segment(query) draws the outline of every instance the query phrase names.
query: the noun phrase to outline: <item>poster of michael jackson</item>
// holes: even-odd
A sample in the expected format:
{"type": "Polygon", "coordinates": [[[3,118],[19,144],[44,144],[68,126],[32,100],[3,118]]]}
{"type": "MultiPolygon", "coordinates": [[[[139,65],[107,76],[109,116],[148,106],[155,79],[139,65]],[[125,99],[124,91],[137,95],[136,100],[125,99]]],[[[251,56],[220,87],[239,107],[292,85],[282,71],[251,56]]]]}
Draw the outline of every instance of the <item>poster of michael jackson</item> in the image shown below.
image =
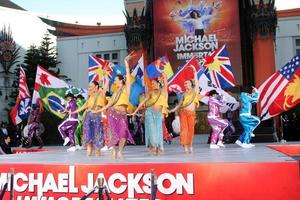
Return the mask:
{"type": "Polygon", "coordinates": [[[216,50],[226,44],[231,62],[237,82],[241,84],[241,54],[240,37],[239,4],[238,0],[153,0],[154,18],[154,29],[155,51],[155,58],[167,54],[169,58],[174,71],[180,66],[181,66],[195,54],[199,61],[204,58],[210,53],[216,50]]]}

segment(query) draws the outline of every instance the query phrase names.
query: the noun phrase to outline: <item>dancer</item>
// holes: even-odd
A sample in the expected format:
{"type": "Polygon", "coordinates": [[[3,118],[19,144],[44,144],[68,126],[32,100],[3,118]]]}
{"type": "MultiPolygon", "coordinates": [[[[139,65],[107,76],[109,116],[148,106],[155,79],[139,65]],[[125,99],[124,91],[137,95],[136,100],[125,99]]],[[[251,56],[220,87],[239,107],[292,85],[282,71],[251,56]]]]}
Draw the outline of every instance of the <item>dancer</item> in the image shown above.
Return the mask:
{"type": "MultiPolygon", "coordinates": [[[[78,114],[76,113],[72,114],[67,114],[67,117],[58,127],[59,132],[61,136],[64,141],[63,146],[65,146],[70,143],[70,148],[67,149],[67,151],[74,151],[76,150],[74,137],[75,131],[77,127],[78,123],[78,114]]],[[[66,108],[62,111],[60,112],[64,113],[67,113],[75,111],[77,107],[76,106],[76,101],[73,94],[69,93],[66,95],[67,101],[65,107],[66,108]]]]}
{"type": "Polygon", "coordinates": [[[30,148],[32,145],[32,140],[33,136],[36,138],[39,143],[39,148],[40,150],[43,146],[43,141],[41,137],[42,132],[41,129],[40,121],[41,115],[41,110],[39,104],[33,104],[31,108],[30,114],[28,120],[28,127],[29,125],[28,132],[28,146],[26,147],[30,148]]]}
{"type": "Polygon", "coordinates": [[[118,157],[123,160],[123,153],[124,147],[128,139],[130,143],[134,144],[134,141],[128,128],[127,109],[129,105],[130,88],[131,86],[130,80],[131,76],[129,66],[129,60],[134,56],[133,52],[128,55],[124,59],[126,71],[126,79],[121,75],[117,75],[115,79],[114,78],[114,83],[117,87],[117,91],[113,93],[113,95],[108,104],[97,112],[102,112],[107,109],[107,116],[108,124],[107,128],[108,136],[108,147],[113,147],[112,155],[114,159],[118,157]],[[117,154],[117,144],[120,147],[117,154]]]}
{"type": "Polygon", "coordinates": [[[102,113],[98,112],[105,104],[106,93],[108,89],[108,85],[109,81],[107,74],[105,77],[105,83],[102,89],[97,81],[93,81],[89,84],[88,89],[88,98],[82,107],[72,113],[79,113],[85,110],[85,112],[83,116],[83,120],[84,146],[87,146],[87,156],[91,156],[94,148],[96,149],[95,152],[96,156],[100,156],[101,152],[100,150],[104,145],[104,136],[102,120],[102,113]]]}
{"type": "Polygon", "coordinates": [[[180,109],[179,113],[180,119],[180,143],[184,148],[185,153],[192,153],[192,147],[194,135],[195,120],[196,114],[195,110],[199,105],[200,98],[199,93],[199,87],[197,75],[197,72],[194,66],[189,66],[192,67],[194,74],[194,80],[189,80],[185,81],[184,85],[186,90],[183,94],[178,105],[173,109],[169,112],[174,112],[180,109]]]}
{"type": "Polygon", "coordinates": [[[208,122],[211,127],[212,127],[212,131],[210,143],[210,148],[213,149],[217,149],[221,147],[225,147],[225,146],[222,141],[223,141],[224,133],[223,133],[225,129],[226,129],[228,125],[228,121],[224,119],[221,118],[220,107],[224,105],[224,101],[222,95],[220,99],[216,90],[213,90],[209,92],[208,110],[209,108],[208,117],[208,122]]]}
{"type": "Polygon", "coordinates": [[[226,119],[228,120],[228,124],[229,123],[227,128],[226,131],[224,138],[225,143],[229,143],[230,141],[230,136],[234,133],[235,133],[236,130],[234,125],[233,122],[234,111],[233,111],[229,109],[226,113],[226,119]]]}
{"type": "MultiPolygon", "coordinates": [[[[161,84],[158,79],[152,80],[152,91],[147,92],[145,99],[139,104],[138,108],[134,111],[133,115],[135,115],[138,111],[140,109],[144,106],[146,106],[145,117],[145,142],[146,146],[149,150],[149,152],[155,155],[159,155],[163,149],[163,129],[162,125],[163,111],[168,108],[167,98],[168,100],[167,79],[166,75],[162,72],[163,80],[163,86],[161,89],[161,84]]],[[[159,60],[156,64],[157,69],[159,69],[159,60]]]]}
{"type": "Polygon", "coordinates": [[[258,117],[251,115],[252,105],[256,103],[257,102],[259,98],[259,94],[258,90],[254,87],[252,87],[252,92],[251,94],[243,92],[241,93],[240,97],[242,106],[241,107],[239,118],[242,126],[244,130],[240,137],[239,138],[235,143],[243,148],[251,148],[255,146],[255,145],[250,143],[251,137],[255,128],[260,124],[260,120],[258,117]]]}
{"type": "MultiPolygon", "coordinates": [[[[83,129],[83,125],[82,120],[83,122],[83,117],[84,111],[78,113],[78,123],[77,127],[75,131],[75,139],[76,149],[81,150],[82,148],[82,141],[83,129]]],[[[81,108],[85,103],[86,102],[84,97],[80,94],[78,96],[77,94],[76,100],[77,108],[81,108]]]]}

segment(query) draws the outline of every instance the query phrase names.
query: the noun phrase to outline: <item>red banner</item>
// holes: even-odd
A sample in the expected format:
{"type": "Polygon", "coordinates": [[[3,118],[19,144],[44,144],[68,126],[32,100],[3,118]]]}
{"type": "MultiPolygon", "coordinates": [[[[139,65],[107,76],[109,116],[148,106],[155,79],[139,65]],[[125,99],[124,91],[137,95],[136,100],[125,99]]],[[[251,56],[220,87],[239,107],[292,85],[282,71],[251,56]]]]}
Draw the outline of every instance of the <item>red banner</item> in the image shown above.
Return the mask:
{"type": "Polygon", "coordinates": [[[242,82],[242,66],[241,55],[240,32],[239,9],[239,0],[208,0],[204,1],[200,0],[164,0],[162,1],[154,0],[153,10],[154,8],[154,32],[155,58],[166,54],[169,56],[171,64],[175,71],[194,55],[200,60],[204,58],[210,53],[216,50],[226,44],[236,80],[240,85],[242,82]]]}
{"type": "MultiPolygon", "coordinates": [[[[298,200],[300,196],[299,191],[300,186],[299,175],[299,163],[295,162],[288,162],[284,163],[216,163],[202,164],[189,163],[181,164],[177,163],[157,164],[112,164],[94,165],[90,164],[82,165],[70,165],[16,164],[0,164],[0,186],[5,184],[8,180],[10,168],[14,168],[15,188],[15,200],[32,200],[37,198],[44,200],[79,200],[79,198],[92,189],[97,183],[97,178],[104,178],[104,184],[108,187],[111,197],[115,200],[150,200],[150,170],[155,169],[157,177],[157,182],[158,190],[157,199],[166,200],[209,200],[220,199],[224,200],[241,199],[245,200],[262,199],[268,200],[281,199],[298,200]]],[[[93,193],[89,200],[97,199],[97,194],[93,193]]],[[[9,194],[7,193],[4,199],[9,199],[9,194]]]]}

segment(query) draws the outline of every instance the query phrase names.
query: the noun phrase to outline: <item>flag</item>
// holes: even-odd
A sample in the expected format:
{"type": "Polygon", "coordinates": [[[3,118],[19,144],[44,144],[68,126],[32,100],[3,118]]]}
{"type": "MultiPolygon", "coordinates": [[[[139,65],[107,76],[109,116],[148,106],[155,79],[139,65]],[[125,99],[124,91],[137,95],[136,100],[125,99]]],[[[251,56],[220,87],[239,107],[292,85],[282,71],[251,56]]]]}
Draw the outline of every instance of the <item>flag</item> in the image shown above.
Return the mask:
{"type": "Polygon", "coordinates": [[[64,81],[58,78],[50,73],[45,69],[40,66],[38,66],[36,76],[34,88],[33,98],[32,100],[33,104],[37,103],[40,100],[42,103],[44,108],[53,114],[60,118],[64,118],[65,114],[59,111],[64,110],[65,100],[65,95],[69,92],[70,92],[75,95],[81,94],[83,90],[84,89],[77,89],[64,81]]]}
{"type": "Polygon", "coordinates": [[[20,68],[19,81],[19,85],[18,90],[19,92],[16,104],[15,105],[11,111],[10,114],[10,116],[14,125],[16,125],[20,123],[24,120],[28,118],[30,112],[31,100],[31,96],[30,96],[26,80],[26,75],[24,70],[21,66],[20,68]]]}
{"type": "Polygon", "coordinates": [[[104,70],[108,71],[109,75],[113,74],[112,73],[112,71],[110,67],[110,62],[104,60],[93,55],[89,55],[89,66],[88,71],[89,79],[89,83],[93,81],[100,81],[100,78],[104,76],[104,70]]]}
{"type": "Polygon", "coordinates": [[[211,90],[215,90],[219,93],[218,94],[223,96],[225,100],[225,104],[222,108],[221,106],[221,112],[224,113],[228,110],[234,111],[235,110],[239,108],[239,102],[232,96],[226,92],[222,89],[213,84],[212,81],[210,81],[206,75],[205,76],[204,70],[200,70],[197,74],[199,82],[200,88],[200,93],[203,97],[201,100],[202,103],[208,104],[208,95],[211,90]]]}
{"type": "Polygon", "coordinates": [[[21,66],[20,68],[19,83],[19,88],[18,86],[19,93],[18,97],[22,99],[25,98],[29,98],[31,97],[29,93],[29,91],[26,80],[26,75],[24,70],[21,66]]]}
{"type": "Polygon", "coordinates": [[[193,68],[192,68],[188,66],[192,65],[195,67],[196,71],[199,71],[200,69],[196,57],[192,57],[183,67],[179,68],[175,74],[168,80],[168,86],[169,92],[181,93],[185,91],[184,82],[187,80],[194,80],[194,75],[193,68]]]}
{"type": "Polygon", "coordinates": [[[283,112],[288,110],[296,105],[300,102],[300,53],[293,58],[284,66],[265,81],[259,88],[260,95],[258,104],[259,106],[259,112],[262,120],[266,120],[283,112]]]}
{"type": "Polygon", "coordinates": [[[144,59],[143,54],[140,59],[139,59],[137,63],[131,70],[131,75],[135,77],[135,78],[140,80],[143,86],[144,86],[144,59]]]}
{"type": "Polygon", "coordinates": [[[150,64],[146,67],[146,73],[148,78],[151,79],[158,78],[163,70],[164,74],[165,73],[168,79],[172,77],[173,75],[173,71],[168,58],[166,55],[159,58],[150,64]],[[156,65],[154,64],[159,63],[159,70],[157,70],[156,65]]]}
{"type": "Polygon", "coordinates": [[[130,103],[134,106],[138,106],[140,97],[144,92],[145,91],[144,82],[144,61],[143,54],[135,66],[131,69],[131,78],[133,83],[131,84],[130,95],[129,99],[130,103]]]}
{"type": "Polygon", "coordinates": [[[233,74],[232,69],[231,63],[228,54],[227,49],[225,45],[222,46],[222,47],[215,51],[204,59],[203,67],[207,76],[212,82],[215,85],[219,88],[226,89],[230,88],[235,86],[236,82],[233,74]]]}

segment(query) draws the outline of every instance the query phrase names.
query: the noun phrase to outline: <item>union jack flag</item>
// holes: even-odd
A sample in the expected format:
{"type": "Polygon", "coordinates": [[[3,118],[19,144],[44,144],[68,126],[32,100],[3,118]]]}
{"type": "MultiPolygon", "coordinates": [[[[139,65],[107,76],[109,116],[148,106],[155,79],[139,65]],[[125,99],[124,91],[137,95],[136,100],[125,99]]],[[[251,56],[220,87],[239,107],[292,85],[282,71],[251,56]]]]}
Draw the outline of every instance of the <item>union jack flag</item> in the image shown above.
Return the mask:
{"type": "Polygon", "coordinates": [[[205,71],[204,72],[207,76],[212,82],[212,83],[218,87],[223,89],[227,89],[235,86],[236,82],[233,74],[232,69],[231,63],[228,54],[227,49],[225,45],[224,44],[221,48],[215,51],[204,59],[203,67],[205,71]]]}
{"type": "Polygon", "coordinates": [[[105,75],[104,74],[103,70],[106,70],[109,74],[110,77],[112,74],[111,63],[95,56],[93,55],[89,55],[89,64],[88,71],[89,79],[89,83],[93,81],[99,81],[101,76],[105,75]]]}

